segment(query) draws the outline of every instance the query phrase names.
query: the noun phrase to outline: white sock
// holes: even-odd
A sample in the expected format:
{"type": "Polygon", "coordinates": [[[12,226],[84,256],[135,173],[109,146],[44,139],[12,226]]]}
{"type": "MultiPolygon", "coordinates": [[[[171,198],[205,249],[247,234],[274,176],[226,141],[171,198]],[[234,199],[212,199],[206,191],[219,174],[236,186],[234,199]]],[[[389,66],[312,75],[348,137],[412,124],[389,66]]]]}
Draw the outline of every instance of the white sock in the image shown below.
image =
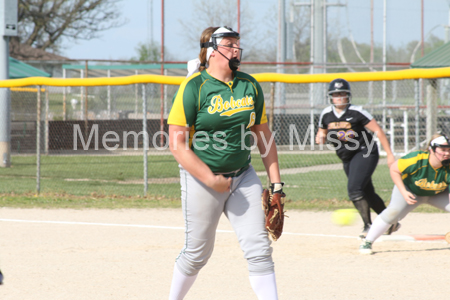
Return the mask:
{"type": "Polygon", "coordinates": [[[386,232],[391,225],[391,224],[386,223],[379,215],[375,220],[371,226],[369,231],[366,237],[366,240],[373,242],[386,232]]]}
{"type": "Polygon", "coordinates": [[[191,287],[196,279],[198,274],[197,274],[193,276],[188,276],[180,272],[175,264],[172,281],[169,298],[169,300],[182,300],[188,292],[191,287]]]}
{"type": "Polygon", "coordinates": [[[258,276],[249,276],[252,288],[257,296],[258,300],[278,300],[275,273],[271,273],[273,274],[258,276]]]}

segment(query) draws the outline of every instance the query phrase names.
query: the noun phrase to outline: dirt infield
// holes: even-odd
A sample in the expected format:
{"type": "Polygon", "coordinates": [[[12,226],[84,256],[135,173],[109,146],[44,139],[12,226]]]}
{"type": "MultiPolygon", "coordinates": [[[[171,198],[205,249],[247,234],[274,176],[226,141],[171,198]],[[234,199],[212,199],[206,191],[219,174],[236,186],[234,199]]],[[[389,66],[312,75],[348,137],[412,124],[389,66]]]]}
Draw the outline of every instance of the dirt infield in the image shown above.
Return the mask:
{"type": "MultiPolygon", "coordinates": [[[[161,299],[167,299],[174,261],[183,244],[183,223],[181,210],[171,209],[131,210],[57,210],[0,208],[0,266],[5,276],[5,284],[0,287],[0,300],[62,299],[66,300],[161,299]]],[[[404,236],[438,234],[443,235],[450,230],[450,214],[430,214],[412,213],[403,221],[401,230],[393,235],[394,240],[375,242],[374,247],[375,254],[371,256],[359,255],[357,249],[360,241],[356,238],[362,223],[344,227],[334,226],[330,220],[331,212],[310,212],[290,211],[286,224],[285,233],[278,242],[273,243],[279,294],[279,299],[384,299],[448,299],[450,294],[449,276],[450,264],[450,246],[442,239],[420,242],[403,240],[404,236]]],[[[256,299],[249,284],[246,265],[241,251],[226,219],[222,217],[213,255],[207,266],[201,271],[195,284],[185,299],[256,299]]]]}

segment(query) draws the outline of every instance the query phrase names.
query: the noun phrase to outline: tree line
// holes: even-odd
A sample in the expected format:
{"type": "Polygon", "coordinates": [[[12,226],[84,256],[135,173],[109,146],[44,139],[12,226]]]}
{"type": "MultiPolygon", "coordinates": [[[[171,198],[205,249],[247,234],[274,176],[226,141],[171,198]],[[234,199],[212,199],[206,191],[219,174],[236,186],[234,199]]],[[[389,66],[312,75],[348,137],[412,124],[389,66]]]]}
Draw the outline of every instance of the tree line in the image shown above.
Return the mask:
{"type": "MultiPolygon", "coordinates": [[[[19,36],[15,38],[21,43],[57,54],[61,54],[75,42],[79,40],[89,40],[100,37],[102,32],[122,26],[128,22],[122,16],[118,6],[118,2],[127,3],[120,0],[19,0],[19,36]]],[[[243,38],[240,46],[245,49],[243,54],[246,61],[276,61],[277,53],[277,9],[276,5],[263,16],[264,27],[255,18],[254,11],[247,2],[242,1],[240,31],[243,38]]],[[[193,12],[189,17],[177,20],[183,28],[189,28],[179,35],[190,49],[198,49],[198,42],[201,31],[212,24],[227,25],[237,29],[236,10],[235,1],[227,0],[222,1],[192,0],[193,12]]],[[[374,62],[382,63],[382,45],[375,44],[372,53],[370,44],[353,42],[347,37],[341,37],[329,34],[327,38],[327,62],[332,63],[355,63],[370,62],[371,54],[374,62]]],[[[309,10],[295,7],[293,12],[294,20],[290,25],[289,36],[288,61],[299,62],[308,62],[310,58],[310,35],[309,10]]],[[[387,46],[387,62],[408,63],[420,58],[421,52],[416,50],[419,41],[413,41],[399,47],[387,46]]],[[[130,61],[160,61],[160,44],[154,41],[148,42],[143,41],[136,46],[134,55],[130,55],[130,61]]],[[[425,54],[443,45],[445,42],[432,34],[425,42],[425,54]]],[[[177,55],[173,51],[165,48],[165,60],[177,60],[177,55]]]]}

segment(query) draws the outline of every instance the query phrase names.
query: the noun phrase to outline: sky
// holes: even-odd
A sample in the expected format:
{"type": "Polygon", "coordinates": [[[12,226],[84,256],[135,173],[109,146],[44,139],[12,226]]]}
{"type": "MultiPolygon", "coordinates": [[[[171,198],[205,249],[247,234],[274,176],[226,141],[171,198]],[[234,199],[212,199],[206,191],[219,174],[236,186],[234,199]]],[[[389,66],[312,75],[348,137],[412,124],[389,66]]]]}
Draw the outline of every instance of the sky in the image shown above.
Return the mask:
{"type": "MultiPolygon", "coordinates": [[[[161,43],[161,0],[123,0],[117,4],[123,15],[129,22],[120,27],[101,32],[99,38],[87,41],[80,41],[70,44],[66,43],[62,55],[72,59],[122,59],[126,60],[137,56],[136,46],[140,43],[146,43],[152,39],[157,42],[161,43]]],[[[348,4],[344,7],[329,6],[328,11],[328,34],[338,35],[342,37],[353,37],[356,42],[370,44],[370,12],[371,0],[328,0],[328,3],[335,3],[348,4]]],[[[421,0],[387,0],[387,12],[386,23],[387,31],[386,38],[387,44],[396,47],[402,46],[412,41],[419,41],[421,37],[421,0]]],[[[192,49],[187,46],[182,34],[189,28],[183,28],[180,22],[181,18],[190,21],[193,12],[195,0],[164,0],[165,20],[164,24],[165,34],[164,42],[168,50],[176,61],[186,61],[198,56],[198,49],[192,49]]],[[[425,38],[432,34],[445,41],[445,27],[450,25],[449,16],[450,0],[424,0],[424,32],[425,38]]],[[[269,11],[278,9],[279,0],[240,0],[242,7],[244,2],[251,8],[251,12],[241,11],[241,18],[245,17],[245,13],[252,13],[256,24],[260,24],[260,30],[264,30],[266,23],[265,19],[269,11]]],[[[374,40],[376,44],[383,45],[383,6],[384,0],[374,0],[374,40]]],[[[233,4],[237,5],[237,0],[223,0],[233,4]]],[[[287,10],[292,0],[285,0],[287,10]]],[[[297,0],[296,2],[304,3],[308,0],[297,0]]],[[[249,38],[242,35],[242,39],[249,38]]],[[[216,26],[222,24],[210,24],[216,26]]]]}

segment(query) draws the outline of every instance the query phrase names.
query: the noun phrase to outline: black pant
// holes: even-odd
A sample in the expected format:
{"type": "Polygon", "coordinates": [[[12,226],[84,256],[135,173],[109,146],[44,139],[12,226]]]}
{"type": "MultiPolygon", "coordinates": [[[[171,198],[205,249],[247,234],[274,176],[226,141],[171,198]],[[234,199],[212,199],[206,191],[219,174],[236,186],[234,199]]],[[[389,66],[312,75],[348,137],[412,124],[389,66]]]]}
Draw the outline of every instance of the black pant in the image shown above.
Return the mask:
{"type": "Polygon", "coordinates": [[[363,198],[367,200],[371,208],[378,214],[382,212],[386,207],[383,201],[375,191],[371,177],[376,168],[379,158],[378,149],[374,147],[368,155],[368,150],[358,152],[348,161],[343,161],[344,170],[348,179],[348,183],[347,187],[349,199],[352,201],[357,201],[363,199],[363,198]]]}

